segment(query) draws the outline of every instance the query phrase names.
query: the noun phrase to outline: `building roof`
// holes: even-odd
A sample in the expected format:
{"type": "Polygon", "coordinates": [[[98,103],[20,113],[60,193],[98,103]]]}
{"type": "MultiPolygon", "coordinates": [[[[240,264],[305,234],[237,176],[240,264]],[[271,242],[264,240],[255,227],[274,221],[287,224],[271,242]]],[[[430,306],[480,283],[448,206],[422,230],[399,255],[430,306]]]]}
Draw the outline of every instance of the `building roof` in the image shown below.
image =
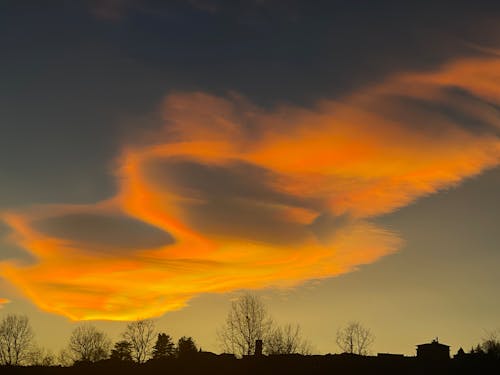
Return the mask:
{"type": "Polygon", "coordinates": [[[440,343],[439,343],[437,339],[435,339],[430,343],[420,344],[416,346],[419,347],[427,347],[431,346],[438,347],[445,347],[449,348],[451,346],[440,343]]]}

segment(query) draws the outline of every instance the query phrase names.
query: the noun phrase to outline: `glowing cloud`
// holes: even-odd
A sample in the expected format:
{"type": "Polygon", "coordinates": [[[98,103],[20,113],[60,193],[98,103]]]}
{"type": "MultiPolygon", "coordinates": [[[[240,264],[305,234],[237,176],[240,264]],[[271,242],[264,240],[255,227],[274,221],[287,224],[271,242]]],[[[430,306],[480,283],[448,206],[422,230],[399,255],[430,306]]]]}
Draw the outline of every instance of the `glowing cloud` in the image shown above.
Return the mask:
{"type": "Polygon", "coordinates": [[[10,303],[10,300],[9,300],[5,298],[0,298],[0,308],[1,310],[4,306],[6,304],[10,303]]]}
{"type": "Polygon", "coordinates": [[[435,72],[399,75],[337,101],[325,100],[310,108],[283,106],[267,112],[238,97],[222,98],[200,93],[180,93],[167,96],[163,109],[165,125],[151,142],[125,146],[118,159],[116,175],[119,186],[116,196],[107,201],[85,206],[44,206],[21,212],[5,212],[2,219],[12,228],[11,241],[29,250],[37,259],[37,263],[27,266],[4,261],[0,273],[43,309],[77,319],[101,319],[126,320],[159,315],[184,306],[189,299],[201,293],[230,291],[235,289],[292,286],[309,279],[332,277],[355,269],[397,250],[401,241],[396,235],[371,223],[370,218],[396,210],[424,196],[452,186],[500,162],[500,74],[500,59],[494,57],[453,62],[435,72]]]}

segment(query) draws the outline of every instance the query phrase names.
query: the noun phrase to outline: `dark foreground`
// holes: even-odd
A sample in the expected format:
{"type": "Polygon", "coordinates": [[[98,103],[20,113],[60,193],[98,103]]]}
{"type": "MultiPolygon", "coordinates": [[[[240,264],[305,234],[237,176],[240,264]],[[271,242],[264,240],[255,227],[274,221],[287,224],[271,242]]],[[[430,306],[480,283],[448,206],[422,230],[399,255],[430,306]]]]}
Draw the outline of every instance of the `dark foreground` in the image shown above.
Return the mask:
{"type": "Polygon", "coordinates": [[[368,357],[344,355],[308,356],[291,356],[253,357],[241,359],[225,356],[207,355],[199,355],[189,358],[174,359],[151,361],[141,365],[123,362],[117,362],[109,360],[90,364],[83,363],[70,367],[0,367],[0,374],[36,375],[40,374],[53,375],[77,375],[120,374],[124,375],[173,374],[211,374],[226,375],[241,374],[245,375],[298,374],[347,374],[351,375],[362,374],[423,374],[427,375],[438,374],[500,374],[500,360],[489,358],[473,358],[457,359],[434,362],[426,362],[412,357],[390,358],[368,357]]]}

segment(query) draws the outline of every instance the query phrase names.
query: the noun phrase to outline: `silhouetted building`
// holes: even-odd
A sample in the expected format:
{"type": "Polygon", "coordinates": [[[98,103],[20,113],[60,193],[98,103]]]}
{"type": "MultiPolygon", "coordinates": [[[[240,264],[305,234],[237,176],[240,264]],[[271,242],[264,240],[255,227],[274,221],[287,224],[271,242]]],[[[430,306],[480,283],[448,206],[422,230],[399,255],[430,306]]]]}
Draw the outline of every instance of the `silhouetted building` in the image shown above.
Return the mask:
{"type": "Polygon", "coordinates": [[[377,356],[379,358],[390,360],[393,359],[404,359],[404,355],[402,354],[384,353],[378,353],[377,356]]]}
{"type": "Polygon", "coordinates": [[[466,357],[467,355],[463,349],[463,348],[460,347],[456,354],[454,355],[454,359],[462,359],[466,357]]]}
{"type": "Polygon", "coordinates": [[[424,360],[433,361],[450,360],[450,347],[447,345],[438,342],[437,338],[430,343],[417,345],[417,358],[424,360]]]}
{"type": "Polygon", "coordinates": [[[263,341],[259,339],[255,341],[255,356],[262,356],[263,352],[263,341]]]}

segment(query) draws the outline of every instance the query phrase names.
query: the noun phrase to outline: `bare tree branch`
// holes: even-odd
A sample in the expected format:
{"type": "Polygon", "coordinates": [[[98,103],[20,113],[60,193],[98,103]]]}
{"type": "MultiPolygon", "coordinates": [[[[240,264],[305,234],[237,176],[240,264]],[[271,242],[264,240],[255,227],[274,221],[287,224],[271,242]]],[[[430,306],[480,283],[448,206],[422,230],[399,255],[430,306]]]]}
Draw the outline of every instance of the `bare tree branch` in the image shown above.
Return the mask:
{"type": "Polygon", "coordinates": [[[140,320],[128,324],[126,330],[123,335],[124,339],[130,343],[132,348],[132,355],[135,361],[139,363],[144,363],[151,357],[153,350],[157,334],[156,332],[154,320],[140,320]]]}
{"type": "Polygon", "coordinates": [[[256,295],[246,294],[233,302],[225,323],[217,332],[218,339],[222,347],[225,352],[232,353],[240,356],[253,354],[255,350],[255,341],[259,339],[266,341],[272,330],[272,321],[263,303],[256,295]]]}
{"type": "Polygon", "coordinates": [[[71,334],[68,349],[69,355],[73,361],[85,361],[94,362],[108,358],[111,345],[111,341],[104,332],[97,330],[97,328],[88,324],[84,324],[75,328],[71,334]]]}
{"type": "Polygon", "coordinates": [[[285,324],[287,325],[275,327],[265,343],[265,350],[267,354],[310,354],[311,351],[309,342],[302,338],[299,325],[285,324]]]}
{"type": "Polygon", "coordinates": [[[337,344],[344,352],[354,354],[364,355],[368,354],[369,349],[374,341],[374,336],[369,329],[365,328],[358,322],[350,322],[344,327],[338,330],[336,340],[337,344]]]}
{"type": "Polygon", "coordinates": [[[32,348],[32,343],[34,335],[27,316],[22,315],[8,314],[0,323],[0,363],[8,365],[19,365],[24,363],[29,359],[29,355],[32,348]]]}

